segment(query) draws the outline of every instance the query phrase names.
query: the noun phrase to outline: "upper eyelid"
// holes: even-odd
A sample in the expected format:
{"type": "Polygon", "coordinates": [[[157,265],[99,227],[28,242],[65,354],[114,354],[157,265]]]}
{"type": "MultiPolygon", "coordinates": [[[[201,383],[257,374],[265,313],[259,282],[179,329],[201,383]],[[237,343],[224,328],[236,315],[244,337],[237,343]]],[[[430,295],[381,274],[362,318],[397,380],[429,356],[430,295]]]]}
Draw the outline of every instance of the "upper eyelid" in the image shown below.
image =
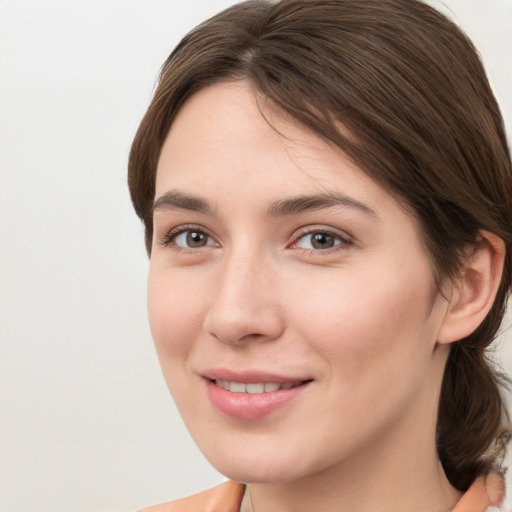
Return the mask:
{"type": "Polygon", "coordinates": [[[341,250],[346,250],[354,245],[354,238],[346,232],[336,229],[317,226],[319,227],[306,227],[301,231],[293,235],[293,241],[287,245],[287,248],[294,250],[299,250],[312,255],[321,255],[326,256],[330,254],[336,253],[341,250]],[[304,237],[313,235],[315,233],[324,233],[333,236],[339,240],[339,242],[331,247],[319,249],[317,248],[312,248],[300,247],[299,244],[304,237]]]}
{"type": "MultiPolygon", "coordinates": [[[[312,224],[294,230],[290,236],[286,246],[291,247],[297,243],[301,238],[314,233],[325,233],[339,238],[344,242],[354,242],[355,238],[346,231],[330,226],[318,224],[312,224]]],[[[160,236],[156,239],[159,244],[166,246],[170,244],[176,237],[185,232],[195,230],[203,233],[214,240],[217,244],[221,245],[218,239],[208,228],[200,224],[191,223],[189,224],[182,224],[167,230],[160,236]]],[[[155,229],[155,234],[158,232],[155,229]]]]}
{"type": "Polygon", "coordinates": [[[336,236],[346,241],[354,241],[354,237],[346,231],[331,227],[323,226],[320,225],[316,226],[306,226],[295,231],[291,238],[295,241],[304,236],[315,233],[325,233],[336,236]]]}
{"type": "Polygon", "coordinates": [[[166,246],[173,242],[178,236],[188,231],[195,231],[203,233],[214,240],[218,243],[218,242],[215,236],[211,234],[211,232],[203,226],[196,224],[183,224],[185,225],[180,225],[165,231],[162,236],[157,237],[157,242],[161,245],[166,246]]]}

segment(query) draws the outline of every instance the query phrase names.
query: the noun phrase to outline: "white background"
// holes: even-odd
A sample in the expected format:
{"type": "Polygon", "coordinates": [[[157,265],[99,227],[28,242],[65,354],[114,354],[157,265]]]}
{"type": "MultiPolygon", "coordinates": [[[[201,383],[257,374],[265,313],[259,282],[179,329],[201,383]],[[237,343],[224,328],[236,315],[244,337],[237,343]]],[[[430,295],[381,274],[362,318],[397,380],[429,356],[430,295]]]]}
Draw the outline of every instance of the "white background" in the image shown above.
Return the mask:
{"type": "MultiPolygon", "coordinates": [[[[228,0],[0,0],[0,512],[121,512],[188,494],[220,482],[223,478],[207,465],[187,435],[164,385],[150,339],[145,310],[145,276],[147,268],[142,229],[132,211],[125,182],[127,156],[132,137],[150,99],[159,67],[182,35],[205,17],[232,3],[228,0]]],[[[510,131],[512,124],[512,68],[509,63],[512,46],[512,0],[444,0],[454,16],[470,34],[483,55],[510,131]]],[[[512,373],[512,335],[500,357],[512,373]]]]}

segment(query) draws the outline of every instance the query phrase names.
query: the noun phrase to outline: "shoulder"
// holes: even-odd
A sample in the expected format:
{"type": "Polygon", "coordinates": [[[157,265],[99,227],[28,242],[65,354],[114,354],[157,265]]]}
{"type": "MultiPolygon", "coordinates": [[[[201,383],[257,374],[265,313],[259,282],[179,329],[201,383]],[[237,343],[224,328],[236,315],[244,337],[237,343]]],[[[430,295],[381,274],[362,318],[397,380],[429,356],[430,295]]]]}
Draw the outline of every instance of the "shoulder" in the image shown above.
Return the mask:
{"type": "Polygon", "coordinates": [[[240,507],[245,488],[246,487],[242,484],[229,481],[216,487],[191,496],[174,501],[148,507],[141,510],[138,512],[238,512],[240,507]]]}
{"type": "Polygon", "coordinates": [[[504,500],[505,494],[505,484],[503,476],[497,473],[491,473],[491,474],[477,478],[460,500],[452,512],[495,512],[499,511],[506,512],[504,500]]]}

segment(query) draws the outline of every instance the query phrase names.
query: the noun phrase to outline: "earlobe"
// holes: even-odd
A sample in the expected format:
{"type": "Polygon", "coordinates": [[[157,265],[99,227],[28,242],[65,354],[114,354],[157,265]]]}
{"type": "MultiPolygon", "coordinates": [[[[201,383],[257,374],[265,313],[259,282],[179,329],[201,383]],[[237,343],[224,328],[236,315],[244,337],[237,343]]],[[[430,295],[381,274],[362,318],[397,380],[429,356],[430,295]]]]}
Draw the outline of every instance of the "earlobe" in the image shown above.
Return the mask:
{"type": "Polygon", "coordinates": [[[459,278],[452,284],[453,288],[446,314],[438,334],[438,343],[445,344],[460,340],[468,336],[475,331],[485,318],[492,306],[499,287],[503,270],[505,251],[504,243],[498,236],[486,231],[481,231],[479,240],[476,245],[472,247],[467,259],[464,264],[459,278]]]}

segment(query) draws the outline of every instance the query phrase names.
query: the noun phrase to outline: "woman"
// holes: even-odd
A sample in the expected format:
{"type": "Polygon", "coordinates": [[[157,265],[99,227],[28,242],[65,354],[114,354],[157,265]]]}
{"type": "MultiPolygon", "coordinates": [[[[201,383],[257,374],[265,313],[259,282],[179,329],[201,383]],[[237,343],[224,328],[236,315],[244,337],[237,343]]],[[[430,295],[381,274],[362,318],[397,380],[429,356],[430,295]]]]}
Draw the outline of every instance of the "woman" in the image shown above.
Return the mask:
{"type": "Polygon", "coordinates": [[[157,511],[436,511],[477,512],[500,503],[502,479],[495,474],[510,435],[500,390],[504,378],[488,364],[484,353],[500,327],[512,279],[512,178],[510,157],[500,113],[475,50],[458,28],[430,7],[415,0],[284,0],[278,3],[255,0],[236,5],[199,26],[181,41],[164,65],[156,93],[134,139],[129,162],[129,185],[136,212],[144,222],[150,263],[148,301],[151,328],[165,378],[189,430],[208,460],[232,482],[197,496],[151,509],[157,511]]]}

